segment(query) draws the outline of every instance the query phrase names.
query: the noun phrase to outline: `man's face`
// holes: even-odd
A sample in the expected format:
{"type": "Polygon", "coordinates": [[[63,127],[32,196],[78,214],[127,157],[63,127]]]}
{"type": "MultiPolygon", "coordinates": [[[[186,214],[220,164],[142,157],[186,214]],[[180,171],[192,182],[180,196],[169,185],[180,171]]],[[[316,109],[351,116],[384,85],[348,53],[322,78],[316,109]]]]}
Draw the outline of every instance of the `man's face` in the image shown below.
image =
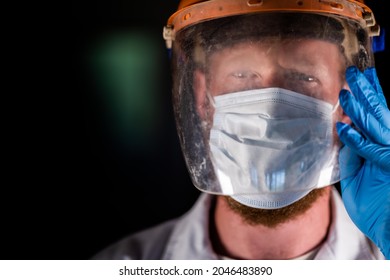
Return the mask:
{"type": "MultiPolygon", "coordinates": [[[[209,56],[206,73],[200,72],[195,73],[194,87],[199,114],[208,122],[212,122],[213,108],[208,104],[207,95],[212,97],[229,93],[247,90],[274,87],[283,88],[328,102],[333,105],[337,104],[340,89],[345,86],[343,75],[345,68],[344,59],[338,46],[329,42],[308,39],[297,40],[282,41],[252,42],[240,43],[217,52],[209,56]]],[[[309,195],[294,203],[281,209],[272,210],[254,209],[240,204],[231,199],[229,204],[232,209],[244,217],[249,223],[266,225],[271,227],[288,220],[304,212],[324,193],[322,188],[312,191],[309,195]]]]}

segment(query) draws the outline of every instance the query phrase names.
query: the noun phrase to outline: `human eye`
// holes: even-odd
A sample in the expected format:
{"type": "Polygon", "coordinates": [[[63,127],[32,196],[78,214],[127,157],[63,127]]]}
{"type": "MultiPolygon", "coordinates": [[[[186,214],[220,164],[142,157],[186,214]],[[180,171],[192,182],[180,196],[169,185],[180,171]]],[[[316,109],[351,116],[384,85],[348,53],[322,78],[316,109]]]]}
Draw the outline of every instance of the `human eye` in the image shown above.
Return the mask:
{"type": "Polygon", "coordinates": [[[299,93],[314,97],[316,96],[317,92],[319,92],[321,88],[321,84],[319,79],[315,76],[307,73],[295,71],[289,71],[285,73],[284,78],[284,83],[286,88],[299,93]]]}
{"type": "Polygon", "coordinates": [[[234,71],[230,73],[230,77],[227,82],[226,86],[228,86],[231,92],[232,91],[241,91],[254,89],[259,88],[261,82],[260,75],[257,73],[253,71],[247,70],[249,71],[243,70],[245,71],[234,71]]]}
{"type": "Polygon", "coordinates": [[[300,83],[314,83],[318,82],[318,80],[315,76],[308,74],[300,72],[298,72],[292,71],[294,72],[290,72],[286,73],[286,78],[289,80],[294,81],[300,83]]]}
{"type": "Polygon", "coordinates": [[[237,79],[255,79],[259,76],[257,74],[251,71],[235,71],[231,73],[231,76],[237,79]]]}

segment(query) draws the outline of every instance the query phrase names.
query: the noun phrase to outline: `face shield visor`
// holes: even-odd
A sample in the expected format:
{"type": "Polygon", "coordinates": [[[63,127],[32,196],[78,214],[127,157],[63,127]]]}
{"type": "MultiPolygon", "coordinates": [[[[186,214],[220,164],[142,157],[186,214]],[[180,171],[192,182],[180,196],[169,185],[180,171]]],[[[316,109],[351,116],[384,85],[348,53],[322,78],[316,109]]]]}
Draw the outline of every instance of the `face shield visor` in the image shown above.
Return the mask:
{"type": "Polygon", "coordinates": [[[165,37],[172,50],[173,90],[173,102],[177,128],[182,149],[189,173],[195,186],[202,191],[215,194],[230,195],[243,202],[257,195],[264,199],[259,208],[275,208],[292,203],[312,190],[333,184],[341,180],[338,159],[338,155],[341,145],[335,129],[335,123],[347,119],[338,105],[339,92],[343,88],[348,88],[344,75],[347,66],[355,65],[362,69],[373,65],[370,35],[375,26],[372,14],[368,22],[366,8],[356,1],[308,1],[310,9],[295,1],[235,1],[224,0],[202,2],[183,9],[172,16],[165,37]],[[266,205],[272,197],[283,194],[282,201],[266,205]],[[329,12],[343,8],[343,13],[329,12]]]}

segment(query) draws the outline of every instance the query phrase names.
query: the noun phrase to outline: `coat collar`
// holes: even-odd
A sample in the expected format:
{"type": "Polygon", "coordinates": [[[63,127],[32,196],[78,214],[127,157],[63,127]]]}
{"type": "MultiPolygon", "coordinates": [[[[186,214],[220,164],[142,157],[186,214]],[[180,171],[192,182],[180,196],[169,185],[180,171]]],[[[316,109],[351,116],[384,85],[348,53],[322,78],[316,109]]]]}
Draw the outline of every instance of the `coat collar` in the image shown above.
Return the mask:
{"type": "MultiPolygon", "coordinates": [[[[209,212],[214,201],[214,195],[202,193],[191,210],[181,217],[176,225],[168,242],[163,259],[199,259],[215,260],[220,258],[213,250],[209,235],[209,212]]],[[[323,243],[314,259],[321,259],[325,260],[336,259],[342,260],[365,259],[375,259],[370,242],[358,229],[353,223],[349,217],[338,192],[335,188],[332,193],[332,219],[327,238],[323,243]]]]}

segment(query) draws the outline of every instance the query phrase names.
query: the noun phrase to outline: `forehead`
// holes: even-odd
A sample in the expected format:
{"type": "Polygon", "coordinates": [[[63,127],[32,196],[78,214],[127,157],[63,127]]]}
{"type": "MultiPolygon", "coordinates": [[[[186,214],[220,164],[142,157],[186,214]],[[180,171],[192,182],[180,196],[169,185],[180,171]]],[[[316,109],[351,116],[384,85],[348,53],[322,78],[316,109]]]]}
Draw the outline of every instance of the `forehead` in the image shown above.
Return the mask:
{"type": "MultiPolygon", "coordinates": [[[[338,61],[338,64],[342,64],[342,53],[339,45],[326,41],[314,39],[294,39],[266,38],[268,39],[255,41],[249,40],[229,45],[209,53],[208,58],[209,63],[215,62],[219,62],[237,57],[241,59],[246,58],[249,60],[263,59],[283,61],[297,61],[294,63],[303,63],[312,61],[312,63],[319,62],[331,62],[338,61]]],[[[240,64],[240,59],[236,63],[240,64]]]]}

